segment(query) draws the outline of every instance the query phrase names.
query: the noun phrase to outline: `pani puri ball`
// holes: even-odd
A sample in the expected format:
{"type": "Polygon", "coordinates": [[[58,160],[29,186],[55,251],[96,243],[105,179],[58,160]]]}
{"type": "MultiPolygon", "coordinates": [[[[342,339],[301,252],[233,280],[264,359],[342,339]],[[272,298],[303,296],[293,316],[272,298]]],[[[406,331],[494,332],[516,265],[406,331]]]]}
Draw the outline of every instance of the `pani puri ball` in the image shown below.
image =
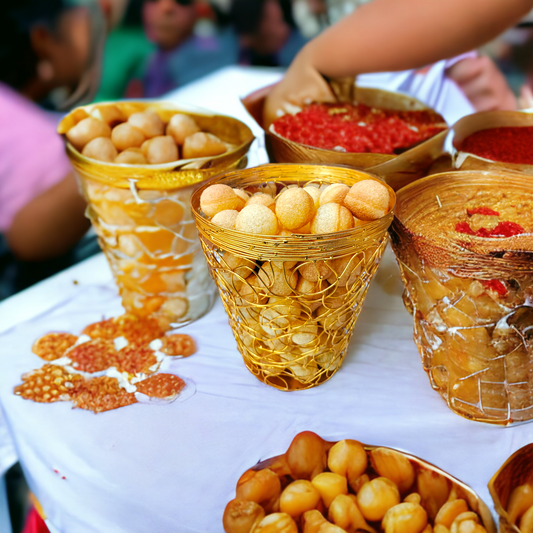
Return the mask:
{"type": "Polygon", "coordinates": [[[178,145],[183,145],[186,138],[201,131],[201,130],[194,118],[188,115],[178,113],[172,116],[167,127],[166,134],[172,136],[178,145]]]}
{"type": "Polygon", "coordinates": [[[320,278],[326,278],[332,274],[332,272],[328,265],[322,260],[314,262],[308,262],[301,265],[298,270],[302,278],[310,282],[314,283],[318,282],[320,278]]]}
{"type": "Polygon", "coordinates": [[[251,197],[247,200],[246,205],[255,205],[253,204],[263,205],[269,208],[275,213],[276,205],[275,199],[271,196],[267,194],[263,193],[258,193],[251,197]]]}
{"type": "Polygon", "coordinates": [[[98,137],[88,142],[83,149],[82,154],[87,157],[101,161],[108,162],[113,162],[117,156],[117,151],[109,137],[98,137]]]}
{"type": "Polygon", "coordinates": [[[279,230],[278,220],[272,210],[262,205],[255,204],[246,206],[241,210],[236,220],[236,230],[252,234],[273,235],[277,235],[279,230]]]}
{"type": "Polygon", "coordinates": [[[66,136],[69,141],[76,149],[80,150],[90,141],[98,137],[111,137],[111,129],[108,124],[92,117],[87,117],[70,129],[66,134],[66,136]]]}
{"type": "Polygon", "coordinates": [[[93,117],[106,123],[111,126],[113,126],[126,120],[122,111],[115,105],[103,105],[95,108],[91,113],[93,117]]]}
{"type": "Polygon", "coordinates": [[[347,208],[336,203],[328,203],[319,207],[311,224],[311,233],[316,234],[331,233],[346,230],[352,228],[354,223],[352,214],[347,208]]]}
{"type": "Polygon", "coordinates": [[[119,154],[115,159],[115,163],[126,164],[133,164],[146,165],[147,161],[140,148],[129,148],[119,154]]]}
{"type": "Polygon", "coordinates": [[[218,213],[225,210],[236,210],[238,211],[244,207],[244,200],[238,196],[231,187],[223,184],[216,184],[206,188],[202,193],[200,200],[200,205],[203,212],[209,217],[213,217],[218,213]]]}
{"type": "Polygon", "coordinates": [[[235,230],[235,224],[238,213],[238,211],[234,210],[223,210],[214,215],[214,216],[211,220],[211,222],[226,229],[235,230]]]}
{"type": "Polygon", "coordinates": [[[237,196],[238,196],[243,199],[244,202],[246,203],[250,197],[250,196],[247,192],[242,189],[234,188],[233,190],[237,196]]]}
{"type": "Polygon", "coordinates": [[[322,191],[320,196],[319,205],[321,206],[327,203],[337,203],[342,205],[344,199],[350,190],[350,187],[344,184],[340,184],[332,184],[327,187],[322,191]]]}
{"type": "Polygon", "coordinates": [[[315,211],[320,205],[319,201],[321,196],[321,192],[318,186],[309,185],[305,187],[304,188],[304,189],[313,199],[315,207],[315,211]]]}
{"type": "Polygon", "coordinates": [[[128,118],[128,123],[141,131],[146,138],[151,138],[164,135],[164,124],[160,117],[154,112],[142,112],[134,113],[128,118]]]}
{"type": "Polygon", "coordinates": [[[159,136],[148,140],[143,145],[146,158],[150,164],[159,164],[168,163],[179,159],[178,148],[172,137],[168,136],[159,136]]]}
{"type": "Polygon", "coordinates": [[[350,286],[354,283],[361,272],[363,264],[362,262],[363,254],[358,254],[356,255],[349,255],[331,260],[330,264],[332,269],[331,274],[327,277],[327,281],[332,284],[338,280],[339,287],[350,286]]]}
{"type": "Polygon", "coordinates": [[[311,221],[315,212],[314,201],[310,194],[302,188],[295,187],[286,190],[279,195],[276,202],[275,211],[279,221],[283,227],[291,230],[295,230],[304,226],[311,221]]]}
{"type": "Polygon", "coordinates": [[[298,281],[298,273],[295,271],[286,270],[286,271],[279,270],[272,267],[268,263],[264,263],[262,268],[258,271],[257,276],[264,288],[268,290],[272,294],[276,296],[288,296],[292,294],[296,288],[298,281]]]}
{"type": "Polygon", "coordinates": [[[227,149],[226,145],[217,137],[213,134],[201,132],[197,132],[185,138],[183,145],[183,158],[188,159],[217,156],[225,153],[227,149]]]}
{"type": "Polygon", "coordinates": [[[352,186],[349,192],[344,199],[344,204],[358,220],[371,221],[381,218],[387,214],[390,200],[387,188],[382,184],[374,180],[362,180],[352,186]]]}
{"type": "Polygon", "coordinates": [[[122,151],[126,150],[127,148],[140,147],[146,139],[144,133],[139,129],[129,123],[125,122],[114,127],[111,134],[111,139],[117,150],[122,151]]]}

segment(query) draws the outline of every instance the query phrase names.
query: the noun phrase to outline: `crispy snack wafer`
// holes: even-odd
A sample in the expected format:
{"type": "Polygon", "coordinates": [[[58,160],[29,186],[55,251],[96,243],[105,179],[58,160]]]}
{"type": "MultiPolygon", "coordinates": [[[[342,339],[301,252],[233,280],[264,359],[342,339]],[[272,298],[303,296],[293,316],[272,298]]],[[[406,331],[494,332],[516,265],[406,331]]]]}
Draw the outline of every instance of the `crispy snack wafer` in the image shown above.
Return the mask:
{"type": "Polygon", "coordinates": [[[87,380],[78,388],[77,393],[74,398],[74,407],[92,411],[98,413],[123,407],[137,402],[133,393],[129,393],[124,389],[120,387],[116,378],[102,376],[87,380]]]}
{"type": "Polygon", "coordinates": [[[65,351],[76,343],[78,337],[69,333],[61,332],[57,333],[49,333],[38,339],[34,344],[32,348],[32,351],[41,358],[47,361],[52,361],[63,356],[65,351]]]}
{"type": "Polygon", "coordinates": [[[155,370],[151,368],[157,365],[157,359],[154,350],[147,347],[143,347],[133,344],[125,347],[118,351],[117,356],[117,366],[120,371],[124,371],[130,374],[145,373],[153,373],[155,370]]]}
{"type": "Polygon", "coordinates": [[[161,338],[163,345],[160,351],[170,356],[178,356],[187,357],[195,353],[197,349],[194,339],[188,335],[184,334],[174,334],[172,335],[168,335],[161,338]]]}
{"type": "Polygon", "coordinates": [[[91,373],[102,371],[112,366],[116,366],[116,362],[117,352],[112,341],[97,338],[74,347],[67,355],[73,361],[72,366],[79,371],[91,373]]]}
{"type": "Polygon", "coordinates": [[[26,399],[32,400],[36,402],[50,403],[58,401],[68,401],[76,392],[78,388],[83,382],[83,377],[77,374],[70,373],[62,367],[50,364],[46,364],[41,368],[37,369],[23,375],[22,377],[23,383],[15,387],[14,393],[26,399]]]}
{"type": "Polygon", "coordinates": [[[179,395],[186,385],[184,381],[176,375],[170,374],[156,374],[136,384],[137,388],[137,391],[150,397],[169,399],[170,398],[174,398],[179,395]]]}

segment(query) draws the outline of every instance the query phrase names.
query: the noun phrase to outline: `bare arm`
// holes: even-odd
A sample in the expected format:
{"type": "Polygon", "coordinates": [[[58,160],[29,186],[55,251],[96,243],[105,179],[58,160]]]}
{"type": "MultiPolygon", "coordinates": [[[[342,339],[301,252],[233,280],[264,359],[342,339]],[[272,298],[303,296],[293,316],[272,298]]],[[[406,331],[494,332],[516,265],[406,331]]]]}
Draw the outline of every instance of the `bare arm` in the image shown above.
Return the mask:
{"type": "Polygon", "coordinates": [[[307,45],[301,53],[307,55],[315,70],[328,77],[343,77],[369,72],[393,71],[417,68],[442,59],[452,57],[476,48],[492,39],[517,22],[533,8],[533,0],[375,0],[359,8],[355,12],[327,30],[307,45]]]}
{"type": "Polygon", "coordinates": [[[22,260],[31,261],[37,261],[56,257],[69,250],[84,234],[88,229],[91,223],[84,216],[86,204],[80,195],[73,174],[69,174],[61,181],[25,205],[16,215],[11,226],[6,235],[10,247],[15,256],[22,260]]]}

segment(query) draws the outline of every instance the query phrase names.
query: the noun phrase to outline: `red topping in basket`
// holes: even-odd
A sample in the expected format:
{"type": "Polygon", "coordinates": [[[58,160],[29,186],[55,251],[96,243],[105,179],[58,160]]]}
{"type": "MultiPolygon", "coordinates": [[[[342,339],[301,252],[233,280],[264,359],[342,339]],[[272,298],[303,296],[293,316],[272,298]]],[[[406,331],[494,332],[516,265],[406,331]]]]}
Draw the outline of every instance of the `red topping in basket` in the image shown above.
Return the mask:
{"type": "Polygon", "coordinates": [[[477,214],[491,216],[499,216],[499,213],[487,207],[477,207],[475,208],[467,209],[467,213],[469,217],[470,216],[477,214]]]}
{"type": "Polygon", "coordinates": [[[117,354],[113,341],[99,339],[95,339],[81,344],[75,347],[66,354],[73,362],[72,366],[78,370],[85,372],[92,373],[102,371],[112,366],[116,366],[117,354]]]}
{"type": "Polygon", "coordinates": [[[196,345],[194,339],[188,335],[184,334],[175,334],[162,337],[162,341],[163,345],[160,351],[170,356],[179,356],[188,357],[196,352],[196,345]]]}
{"type": "Polygon", "coordinates": [[[445,129],[442,117],[431,111],[403,111],[374,108],[361,104],[323,104],[313,103],[295,115],[286,114],[274,122],[275,132],[292,141],[324,149],[336,149],[341,151],[362,153],[367,152],[387,154],[393,154],[431,137],[445,129]]]}
{"type": "Polygon", "coordinates": [[[151,397],[160,398],[173,398],[180,394],[186,385],[184,381],[176,375],[170,374],[156,374],[136,384],[137,391],[151,397]]]}
{"type": "Polygon", "coordinates": [[[494,291],[500,295],[500,296],[504,297],[506,296],[508,291],[507,290],[505,286],[501,281],[494,279],[492,280],[482,280],[481,282],[486,288],[494,291]]]}
{"type": "Polygon", "coordinates": [[[153,350],[147,347],[141,347],[133,344],[122,348],[117,354],[117,367],[120,371],[124,371],[130,374],[145,373],[152,373],[155,371],[150,369],[152,367],[157,364],[157,359],[153,350]]]}
{"type": "Polygon", "coordinates": [[[509,237],[523,233],[526,231],[520,225],[513,222],[506,222],[500,222],[496,227],[491,230],[481,227],[475,233],[467,222],[460,222],[456,224],[455,229],[456,232],[462,233],[475,236],[488,238],[499,237],[509,237]]]}
{"type": "Polygon", "coordinates": [[[470,235],[475,235],[475,233],[467,222],[460,222],[456,224],[455,229],[456,232],[462,233],[470,235]]]}
{"type": "Polygon", "coordinates": [[[38,339],[34,344],[32,348],[32,351],[41,358],[47,361],[52,361],[63,356],[65,351],[76,343],[78,337],[69,333],[50,333],[38,339]]]}
{"type": "Polygon", "coordinates": [[[120,387],[116,378],[102,376],[86,380],[79,388],[74,398],[74,403],[75,407],[93,411],[93,412],[98,413],[130,405],[137,402],[133,393],[129,393],[124,389],[120,387]]]}

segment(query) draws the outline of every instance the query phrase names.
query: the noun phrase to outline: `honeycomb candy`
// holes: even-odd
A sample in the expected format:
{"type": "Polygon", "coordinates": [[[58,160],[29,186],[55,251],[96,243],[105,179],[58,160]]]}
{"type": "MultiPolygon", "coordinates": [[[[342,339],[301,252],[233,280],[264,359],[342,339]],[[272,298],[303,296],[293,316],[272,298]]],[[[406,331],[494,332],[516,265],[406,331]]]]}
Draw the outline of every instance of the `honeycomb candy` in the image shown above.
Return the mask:
{"type": "Polygon", "coordinates": [[[63,356],[66,350],[73,346],[77,342],[78,337],[69,333],[49,333],[38,339],[34,344],[31,350],[42,359],[48,361],[52,361],[63,356]]]}
{"type": "Polygon", "coordinates": [[[117,353],[113,342],[109,340],[105,340],[98,338],[73,347],[67,354],[72,361],[72,366],[77,370],[90,373],[99,372],[117,364],[117,353]]]}
{"type": "Polygon", "coordinates": [[[136,382],[137,391],[150,397],[166,399],[172,399],[178,396],[186,386],[186,384],[182,379],[175,375],[162,373],[153,375],[137,383],[136,382]]]}
{"type": "Polygon", "coordinates": [[[188,335],[184,334],[174,334],[163,336],[161,339],[163,345],[160,351],[170,356],[178,356],[187,357],[195,353],[197,349],[194,339],[188,335]]]}
{"type": "Polygon", "coordinates": [[[158,362],[154,352],[151,348],[140,346],[133,344],[125,347],[118,351],[116,357],[117,368],[121,371],[131,374],[146,373],[153,373],[158,362]]]}
{"type": "Polygon", "coordinates": [[[14,394],[36,402],[51,403],[58,401],[68,401],[77,393],[84,380],[82,376],[69,372],[61,366],[50,364],[46,364],[41,368],[37,369],[23,375],[22,377],[23,383],[15,387],[14,394]]]}
{"type": "Polygon", "coordinates": [[[124,389],[120,387],[116,378],[102,376],[89,379],[85,381],[78,387],[73,399],[74,401],[74,407],[92,411],[98,413],[108,411],[136,403],[137,401],[133,393],[129,393],[124,389]]]}

